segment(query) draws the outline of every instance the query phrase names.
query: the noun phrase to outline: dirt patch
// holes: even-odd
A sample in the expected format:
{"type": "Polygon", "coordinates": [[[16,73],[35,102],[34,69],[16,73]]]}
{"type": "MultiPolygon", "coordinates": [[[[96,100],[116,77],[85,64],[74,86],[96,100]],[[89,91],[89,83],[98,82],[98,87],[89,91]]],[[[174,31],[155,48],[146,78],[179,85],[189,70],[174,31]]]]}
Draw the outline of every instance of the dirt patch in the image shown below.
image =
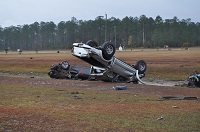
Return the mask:
{"type": "MultiPolygon", "coordinates": [[[[169,81],[163,80],[157,80],[143,79],[143,81],[144,81],[146,85],[164,86],[187,86],[188,81],[186,80],[181,80],[177,81],[171,80],[173,81],[167,80],[169,81]]],[[[30,78],[36,78],[43,79],[41,78],[49,79],[49,76],[46,74],[38,73],[34,73],[32,72],[28,73],[12,72],[0,72],[0,75],[3,76],[17,77],[30,78]]]]}
{"type": "Polygon", "coordinates": [[[9,76],[1,76],[1,80],[2,82],[15,83],[23,83],[37,85],[43,85],[62,86],[66,87],[69,86],[80,87],[93,90],[113,90],[114,85],[115,86],[124,86],[126,85],[127,87],[125,91],[132,92],[144,93],[149,94],[156,94],[175,95],[180,95],[189,96],[194,94],[196,97],[196,95],[200,97],[200,93],[196,93],[196,90],[198,90],[198,88],[192,88],[192,89],[187,87],[187,81],[173,81],[155,80],[153,81],[145,80],[146,84],[142,84],[122,83],[118,83],[108,82],[98,81],[80,80],[76,80],[56,79],[52,79],[47,76],[46,77],[42,77],[46,75],[37,74],[33,75],[32,75],[24,73],[23,74],[7,73],[5,74],[9,76]],[[31,77],[33,76],[34,78],[31,77]]]}

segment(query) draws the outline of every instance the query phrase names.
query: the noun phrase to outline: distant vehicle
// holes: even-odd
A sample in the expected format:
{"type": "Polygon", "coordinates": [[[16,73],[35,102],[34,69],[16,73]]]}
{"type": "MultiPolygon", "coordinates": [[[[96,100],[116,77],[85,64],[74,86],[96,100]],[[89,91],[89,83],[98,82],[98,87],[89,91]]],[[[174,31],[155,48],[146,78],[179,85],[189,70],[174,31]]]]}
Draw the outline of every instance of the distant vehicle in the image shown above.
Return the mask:
{"type": "Polygon", "coordinates": [[[189,76],[188,79],[189,83],[188,81],[188,86],[195,87],[200,87],[200,72],[199,74],[196,70],[196,73],[189,76]]]}
{"type": "Polygon", "coordinates": [[[95,41],[91,40],[89,40],[86,44],[82,43],[74,43],[73,46],[72,51],[72,55],[90,64],[91,64],[91,68],[87,68],[79,66],[70,66],[68,62],[65,61],[58,64],[52,65],[50,69],[50,72],[48,73],[51,78],[58,78],[56,79],[62,78],[79,79],[77,78],[83,79],[98,80],[114,82],[132,82],[137,83],[138,81],[142,83],[145,83],[140,79],[145,76],[145,72],[147,67],[145,62],[144,60],[140,60],[136,61],[135,65],[130,65],[119,59],[114,56],[115,52],[115,48],[113,44],[110,42],[105,42],[102,46],[98,46],[98,45],[95,41]]]}

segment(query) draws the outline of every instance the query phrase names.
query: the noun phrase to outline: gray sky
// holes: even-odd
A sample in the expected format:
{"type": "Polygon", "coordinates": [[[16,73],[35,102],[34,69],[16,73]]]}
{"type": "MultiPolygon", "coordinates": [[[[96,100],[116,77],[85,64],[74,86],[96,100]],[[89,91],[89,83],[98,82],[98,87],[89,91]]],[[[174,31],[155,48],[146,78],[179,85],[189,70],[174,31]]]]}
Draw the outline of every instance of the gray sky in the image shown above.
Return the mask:
{"type": "Polygon", "coordinates": [[[57,24],[58,22],[71,20],[73,16],[79,20],[94,20],[98,16],[105,16],[105,12],[107,14],[108,18],[113,17],[121,19],[127,16],[138,17],[142,15],[146,15],[146,17],[152,17],[155,19],[159,14],[163,20],[167,19],[171,19],[175,16],[177,16],[179,20],[190,18],[192,22],[200,22],[200,0],[0,0],[0,26],[5,27],[13,25],[14,26],[27,24],[31,24],[37,21],[38,22],[42,21],[47,22],[52,21],[57,24]]]}

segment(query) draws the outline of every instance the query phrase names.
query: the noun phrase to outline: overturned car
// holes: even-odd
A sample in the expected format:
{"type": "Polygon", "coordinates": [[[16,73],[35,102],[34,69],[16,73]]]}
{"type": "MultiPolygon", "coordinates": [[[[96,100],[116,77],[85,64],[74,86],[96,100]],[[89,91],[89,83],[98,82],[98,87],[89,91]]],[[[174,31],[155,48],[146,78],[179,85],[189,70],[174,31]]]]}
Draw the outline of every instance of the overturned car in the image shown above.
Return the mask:
{"type": "Polygon", "coordinates": [[[73,45],[72,52],[71,50],[72,55],[92,65],[90,66],[92,67],[88,68],[79,66],[75,66],[71,65],[66,61],[60,62],[62,63],[52,65],[48,74],[51,78],[62,79],[81,79],[98,80],[114,82],[131,82],[135,83],[139,82],[144,83],[141,79],[145,76],[145,72],[147,67],[145,61],[143,60],[138,60],[134,65],[130,65],[119,59],[114,56],[115,52],[115,48],[113,44],[110,42],[105,42],[102,46],[98,46],[98,45],[95,41],[91,40],[90,40],[86,43],[74,43],[73,45]]]}

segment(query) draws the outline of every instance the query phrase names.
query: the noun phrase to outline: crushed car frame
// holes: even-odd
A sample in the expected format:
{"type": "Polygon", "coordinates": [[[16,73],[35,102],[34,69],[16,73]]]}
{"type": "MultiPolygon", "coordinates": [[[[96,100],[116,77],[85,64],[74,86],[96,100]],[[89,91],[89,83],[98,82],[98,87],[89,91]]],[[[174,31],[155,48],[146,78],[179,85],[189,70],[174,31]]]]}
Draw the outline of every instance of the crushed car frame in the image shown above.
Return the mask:
{"type": "Polygon", "coordinates": [[[131,82],[135,83],[139,82],[144,83],[141,79],[145,76],[145,72],[147,67],[145,61],[143,60],[139,60],[133,65],[128,64],[125,62],[119,59],[114,56],[115,52],[115,46],[110,42],[105,42],[102,46],[98,46],[98,45],[95,41],[91,40],[87,41],[89,42],[83,43],[74,43],[73,45],[72,52],[71,50],[72,55],[92,65],[90,66],[92,67],[88,68],[79,66],[75,66],[71,65],[66,61],[60,62],[62,63],[52,65],[48,74],[51,78],[62,79],[80,79],[99,80],[113,82],[131,82]]]}

